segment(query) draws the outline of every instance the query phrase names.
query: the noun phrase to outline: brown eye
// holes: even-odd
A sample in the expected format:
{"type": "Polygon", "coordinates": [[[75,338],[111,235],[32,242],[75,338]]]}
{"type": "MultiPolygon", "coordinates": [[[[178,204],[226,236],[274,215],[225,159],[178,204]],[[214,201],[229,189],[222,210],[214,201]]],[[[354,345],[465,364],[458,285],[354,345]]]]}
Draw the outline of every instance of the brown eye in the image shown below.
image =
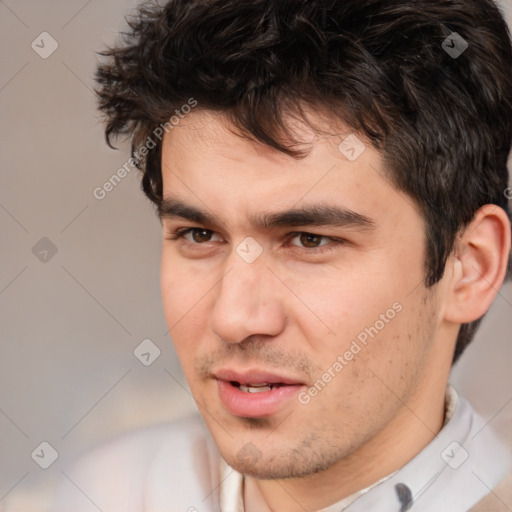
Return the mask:
{"type": "Polygon", "coordinates": [[[208,229],[200,228],[189,228],[178,231],[172,239],[175,240],[182,239],[187,241],[188,243],[196,245],[204,244],[210,242],[222,242],[222,237],[213,231],[208,229]]]}
{"type": "Polygon", "coordinates": [[[213,232],[209,230],[199,229],[194,229],[191,233],[192,240],[197,243],[203,243],[211,241],[213,234],[213,232]]]}
{"type": "Polygon", "coordinates": [[[303,247],[312,248],[320,247],[322,245],[326,244],[321,242],[326,238],[324,236],[307,233],[300,233],[299,238],[300,242],[303,247]]]}

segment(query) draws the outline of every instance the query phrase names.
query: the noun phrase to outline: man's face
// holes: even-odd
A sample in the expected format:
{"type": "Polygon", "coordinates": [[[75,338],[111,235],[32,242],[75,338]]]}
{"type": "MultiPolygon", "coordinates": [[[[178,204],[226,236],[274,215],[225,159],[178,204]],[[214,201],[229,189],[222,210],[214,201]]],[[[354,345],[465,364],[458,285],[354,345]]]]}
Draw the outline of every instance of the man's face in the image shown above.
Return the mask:
{"type": "Polygon", "coordinates": [[[370,146],[355,160],[349,142],[337,147],[352,132],[341,129],[336,135],[315,139],[307,158],[295,159],[233,134],[224,117],[195,111],[164,139],[162,162],[164,192],[161,284],[166,320],[193,395],[224,459],[239,471],[261,478],[282,478],[307,475],[326,469],[380,437],[392,438],[405,422],[416,422],[418,429],[430,428],[421,408],[429,388],[439,390],[439,376],[434,368],[441,316],[437,294],[424,288],[424,222],[410,198],[398,192],[386,179],[380,154],[370,146]]]}

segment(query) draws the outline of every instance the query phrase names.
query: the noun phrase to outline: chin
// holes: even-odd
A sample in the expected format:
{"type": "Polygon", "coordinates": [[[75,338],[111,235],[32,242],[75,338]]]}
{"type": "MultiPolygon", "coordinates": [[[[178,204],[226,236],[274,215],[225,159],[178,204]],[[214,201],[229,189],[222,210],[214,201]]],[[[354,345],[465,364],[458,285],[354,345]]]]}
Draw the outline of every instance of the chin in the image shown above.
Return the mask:
{"type": "Polygon", "coordinates": [[[236,453],[222,453],[224,460],[234,469],[240,473],[261,480],[270,480],[294,478],[302,478],[323,472],[333,465],[336,461],[331,457],[320,457],[316,454],[310,453],[304,448],[291,448],[281,453],[276,453],[273,451],[272,455],[268,454],[262,453],[251,443],[247,443],[236,453]]]}

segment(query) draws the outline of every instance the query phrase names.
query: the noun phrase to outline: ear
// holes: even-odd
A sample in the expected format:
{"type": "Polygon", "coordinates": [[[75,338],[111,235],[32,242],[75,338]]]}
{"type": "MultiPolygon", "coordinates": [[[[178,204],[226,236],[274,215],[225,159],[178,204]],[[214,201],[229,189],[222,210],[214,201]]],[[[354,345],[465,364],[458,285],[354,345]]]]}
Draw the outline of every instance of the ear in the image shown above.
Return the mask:
{"type": "Polygon", "coordinates": [[[452,276],[449,288],[445,312],[445,320],[460,324],[471,322],[483,316],[490,307],[505,279],[511,244],[511,229],[510,222],[505,211],[496,205],[485,205],[478,210],[473,220],[459,236],[453,253],[449,261],[452,272],[452,276]]]}

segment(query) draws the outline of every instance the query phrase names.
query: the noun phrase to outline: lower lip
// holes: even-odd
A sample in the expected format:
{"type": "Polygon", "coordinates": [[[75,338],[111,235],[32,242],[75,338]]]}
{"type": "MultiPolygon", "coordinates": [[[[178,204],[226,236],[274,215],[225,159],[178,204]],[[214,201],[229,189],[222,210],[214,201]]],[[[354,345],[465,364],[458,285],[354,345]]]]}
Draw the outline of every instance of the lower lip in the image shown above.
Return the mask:
{"type": "Polygon", "coordinates": [[[217,380],[220,398],[226,409],[232,414],[239,417],[252,418],[263,417],[273,415],[293,399],[299,393],[303,386],[299,384],[282,386],[267,391],[254,393],[244,392],[229,382],[221,380],[217,380]]]}

